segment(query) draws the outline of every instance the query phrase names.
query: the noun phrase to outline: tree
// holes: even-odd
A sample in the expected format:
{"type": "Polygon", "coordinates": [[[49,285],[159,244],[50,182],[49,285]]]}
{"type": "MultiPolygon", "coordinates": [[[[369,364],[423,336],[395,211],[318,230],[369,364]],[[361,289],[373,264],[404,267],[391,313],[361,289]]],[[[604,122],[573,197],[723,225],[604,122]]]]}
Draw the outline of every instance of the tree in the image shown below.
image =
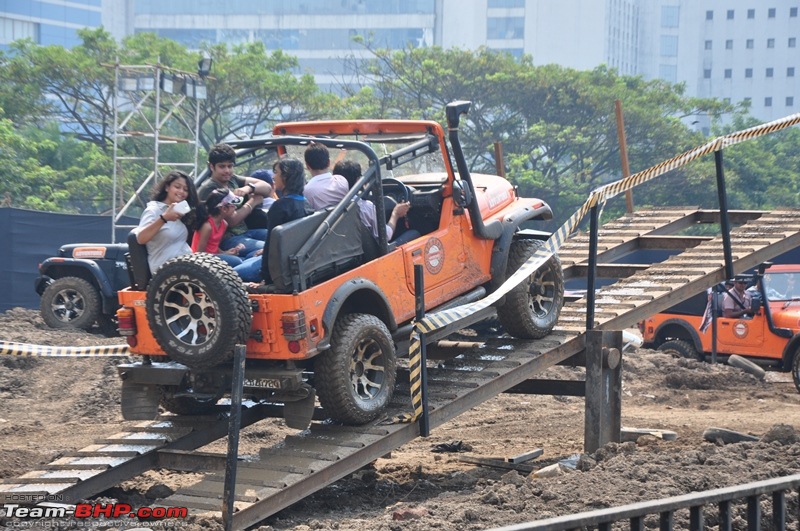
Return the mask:
{"type": "Polygon", "coordinates": [[[701,136],[691,131],[680,119],[701,112],[715,117],[731,108],[718,101],[684,97],[682,86],[621,75],[603,66],[590,71],[578,71],[553,65],[535,67],[528,56],[518,61],[507,54],[484,49],[474,51],[434,48],[409,48],[399,51],[375,50],[366,45],[375,58],[362,74],[362,80],[373,82],[376,90],[357,96],[357,101],[371,100],[371,108],[379,110],[384,117],[411,117],[441,120],[443,107],[452,100],[469,99],[474,103],[461,131],[466,153],[472,154],[471,167],[474,171],[493,171],[495,166],[491,144],[497,140],[503,143],[508,178],[518,185],[522,194],[540,197],[548,201],[556,214],[556,223],[560,224],[584,202],[592,189],[621,177],[621,168],[613,102],[619,99],[623,104],[632,171],[645,168],[702,142],[701,136]]]}
{"type": "MultiPolygon", "coordinates": [[[[11,57],[3,66],[2,76],[9,81],[8,89],[25,97],[16,101],[34,100],[37,111],[31,118],[35,120],[41,117],[44,111],[79,139],[90,142],[104,149],[109,149],[113,123],[113,110],[112,103],[113,71],[102,64],[112,62],[117,52],[117,45],[108,33],[101,29],[84,29],[78,31],[83,43],[70,50],[57,46],[39,46],[29,40],[17,41],[11,45],[11,57]]],[[[17,110],[13,115],[18,116],[22,114],[17,110]]]]}
{"type": "MultiPolygon", "coordinates": [[[[6,103],[10,117],[19,123],[34,123],[46,116],[60,122],[65,130],[108,151],[113,143],[114,89],[114,65],[158,65],[192,73],[196,72],[201,52],[191,52],[176,42],[148,33],[141,33],[125,38],[119,46],[108,33],[101,28],[78,30],[83,43],[69,50],[56,46],[39,46],[28,40],[15,42],[9,55],[0,63],[0,75],[9,82],[0,91],[0,103],[6,103]]],[[[319,118],[336,114],[338,98],[320,92],[311,75],[296,76],[297,60],[279,51],[268,53],[261,42],[228,48],[223,43],[205,50],[214,60],[213,71],[206,81],[208,97],[201,106],[201,145],[206,148],[229,137],[249,137],[268,132],[277,121],[319,118]]]]}
{"type": "Polygon", "coordinates": [[[20,130],[9,119],[0,119],[0,174],[8,176],[0,181],[0,197],[7,198],[10,206],[38,210],[89,213],[99,213],[110,209],[111,189],[111,160],[96,145],[62,136],[55,124],[44,127],[28,127],[20,130]]]}
{"type": "Polygon", "coordinates": [[[245,138],[268,134],[274,124],[283,121],[307,120],[329,117],[337,113],[338,98],[320,92],[311,74],[296,75],[297,59],[277,50],[269,54],[261,41],[236,46],[230,49],[224,44],[213,46],[206,51],[213,60],[213,72],[208,81],[208,98],[204,103],[204,111],[201,117],[202,143],[207,148],[212,144],[232,137],[245,138]]]}

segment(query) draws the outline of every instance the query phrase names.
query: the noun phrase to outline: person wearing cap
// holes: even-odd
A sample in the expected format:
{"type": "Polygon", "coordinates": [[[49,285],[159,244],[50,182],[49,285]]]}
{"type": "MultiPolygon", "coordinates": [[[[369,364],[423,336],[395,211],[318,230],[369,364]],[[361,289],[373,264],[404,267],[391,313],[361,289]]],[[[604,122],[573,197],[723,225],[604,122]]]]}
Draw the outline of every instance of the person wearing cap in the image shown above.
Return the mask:
{"type": "Polygon", "coordinates": [[[213,146],[208,155],[208,166],[211,176],[197,189],[200,200],[206,200],[213,190],[221,187],[228,189],[236,195],[242,197],[249,196],[238,205],[236,210],[228,220],[228,227],[220,244],[221,249],[228,250],[243,244],[239,256],[245,258],[254,256],[255,252],[263,248],[267,232],[265,228],[249,229],[244,220],[260,205],[264,197],[272,194],[272,187],[264,181],[251,177],[235,176],[234,171],[236,154],[232,147],[224,143],[213,146]]]}
{"type": "Polygon", "coordinates": [[[200,228],[194,234],[191,247],[193,252],[204,252],[216,255],[232,267],[242,264],[242,260],[238,255],[243,243],[229,250],[221,250],[219,245],[228,226],[227,218],[233,215],[236,209],[235,204],[243,199],[226,188],[219,188],[212,191],[199,210],[199,217],[206,217],[205,221],[200,224],[200,228]]]}
{"type": "Polygon", "coordinates": [[[278,164],[277,160],[273,165],[273,170],[265,169],[258,169],[251,174],[252,178],[258,179],[263,181],[270,185],[273,189],[272,193],[268,196],[264,196],[261,207],[267,213],[271,205],[277,200],[277,196],[275,192],[274,181],[273,177],[274,173],[274,167],[278,164]]]}
{"type": "Polygon", "coordinates": [[[723,299],[723,316],[726,318],[747,318],[752,316],[752,299],[750,293],[746,290],[749,279],[746,276],[738,275],[734,279],[733,290],[727,290],[723,299]]]}

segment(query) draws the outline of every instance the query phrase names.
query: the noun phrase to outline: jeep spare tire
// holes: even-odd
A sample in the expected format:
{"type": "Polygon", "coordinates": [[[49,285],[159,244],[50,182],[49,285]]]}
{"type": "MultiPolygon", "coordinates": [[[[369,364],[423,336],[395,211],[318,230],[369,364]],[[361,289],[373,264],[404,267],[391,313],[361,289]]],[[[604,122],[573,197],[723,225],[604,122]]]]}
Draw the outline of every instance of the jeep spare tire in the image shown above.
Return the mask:
{"type": "Polygon", "coordinates": [[[251,330],[252,314],[250,303],[241,278],[222,260],[211,254],[200,253],[183,255],[165,262],[156,272],[148,286],[146,304],[148,322],[154,337],[159,345],[171,359],[192,368],[207,368],[231,359],[235,344],[245,344],[251,330]]]}
{"type": "MultiPolygon", "coordinates": [[[[558,255],[552,255],[543,265],[526,277],[506,295],[505,302],[497,308],[498,317],[506,332],[515,337],[526,339],[539,339],[549,334],[556,324],[564,301],[564,281],[562,268],[558,255]]],[[[510,278],[536,251],[544,246],[544,242],[537,240],[514,240],[510,247],[506,275],[506,279],[510,278]]]]}

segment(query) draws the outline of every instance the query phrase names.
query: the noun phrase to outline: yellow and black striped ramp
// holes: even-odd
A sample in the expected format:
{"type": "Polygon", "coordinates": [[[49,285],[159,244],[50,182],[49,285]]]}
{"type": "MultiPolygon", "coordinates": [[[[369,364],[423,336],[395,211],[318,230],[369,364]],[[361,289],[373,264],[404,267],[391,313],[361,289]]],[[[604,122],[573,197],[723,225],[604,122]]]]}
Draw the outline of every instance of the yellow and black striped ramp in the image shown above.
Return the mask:
{"type": "Polygon", "coordinates": [[[128,345],[124,344],[118,345],[87,346],[77,347],[70,347],[38,345],[5,341],[0,341],[0,355],[8,355],[30,357],[122,357],[129,356],[128,345]]]}
{"type": "Polygon", "coordinates": [[[426,315],[423,319],[417,322],[411,334],[409,351],[410,387],[413,413],[400,415],[394,418],[393,422],[414,422],[422,415],[421,378],[421,345],[419,333],[430,333],[487,307],[494,303],[543,265],[559,249],[589,211],[596,206],[601,208],[613,197],[632,188],[685,165],[703,156],[747,140],[775,132],[800,123],[800,112],[774,121],[716,138],[711,141],[621,180],[599,187],[591,192],[588,199],[547,241],[543,247],[535,252],[524,264],[495,291],[480,301],[426,315]]]}

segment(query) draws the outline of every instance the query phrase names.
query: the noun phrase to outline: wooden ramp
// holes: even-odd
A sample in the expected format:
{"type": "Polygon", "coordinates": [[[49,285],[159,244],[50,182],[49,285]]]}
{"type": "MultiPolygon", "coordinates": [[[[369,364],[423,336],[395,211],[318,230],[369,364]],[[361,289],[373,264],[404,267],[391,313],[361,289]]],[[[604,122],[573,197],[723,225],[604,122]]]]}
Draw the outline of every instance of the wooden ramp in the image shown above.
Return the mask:
{"type": "MultiPolygon", "coordinates": [[[[719,212],[689,208],[639,211],[602,226],[598,254],[598,276],[621,279],[597,291],[595,329],[624,329],[724,279],[722,237],[693,237],[679,234],[687,228],[702,223],[715,223],[719,212]],[[659,264],[627,264],[624,257],[642,249],[673,251],[677,253],[659,264]]],[[[262,450],[257,460],[238,466],[234,526],[238,530],[250,526],[353,472],[420,435],[417,425],[375,423],[367,426],[349,427],[315,423],[308,431],[287,438],[282,443],[262,450]]],[[[429,381],[430,425],[432,429],[479,404],[533,377],[538,373],[584,351],[586,299],[565,304],[556,332],[541,341],[491,339],[483,347],[459,351],[461,356],[428,368],[429,381]]],[[[740,272],[800,245],[800,211],[732,212],[729,217],[736,227],[731,234],[735,271],[740,272]]],[[[160,503],[219,512],[222,502],[224,473],[212,473],[160,503]]],[[[567,241],[560,253],[566,278],[584,277],[588,262],[588,237],[578,235],[567,241]]],[[[394,404],[387,416],[411,410],[406,374],[401,374],[394,404]]]]}

